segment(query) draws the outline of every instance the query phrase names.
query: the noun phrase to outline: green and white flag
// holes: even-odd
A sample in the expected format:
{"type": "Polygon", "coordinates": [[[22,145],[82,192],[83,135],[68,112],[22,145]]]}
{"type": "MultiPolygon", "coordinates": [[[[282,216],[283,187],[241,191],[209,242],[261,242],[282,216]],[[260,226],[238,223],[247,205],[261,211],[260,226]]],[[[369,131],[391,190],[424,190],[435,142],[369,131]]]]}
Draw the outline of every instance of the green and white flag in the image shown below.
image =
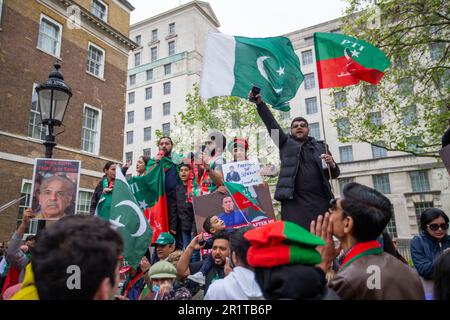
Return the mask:
{"type": "Polygon", "coordinates": [[[286,37],[251,38],[228,35],[210,32],[207,39],[200,83],[200,95],[204,100],[217,96],[237,96],[246,99],[253,86],[261,88],[261,95],[265,102],[269,103],[276,109],[286,111],[290,110],[288,102],[295,96],[304,77],[300,69],[300,63],[298,57],[295,53],[291,41],[286,37]]]}
{"type": "Polygon", "coordinates": [[[135,269],[136,269],[149,246],[152,236],[152,231],[137,201],[119,167],[116,169],[116,176],[114,184],[114,189],[112,193],[110,216],[109,220],[113,228],[117,230],[121,233],[124,240],[124,259],[135,269]]]}

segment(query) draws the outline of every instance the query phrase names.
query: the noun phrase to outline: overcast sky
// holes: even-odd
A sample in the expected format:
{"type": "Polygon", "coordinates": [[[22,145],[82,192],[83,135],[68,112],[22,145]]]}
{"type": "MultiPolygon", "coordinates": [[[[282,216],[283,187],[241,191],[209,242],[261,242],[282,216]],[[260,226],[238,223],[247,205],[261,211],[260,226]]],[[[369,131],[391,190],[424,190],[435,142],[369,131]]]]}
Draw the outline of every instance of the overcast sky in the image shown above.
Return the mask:
{"type": "MultiPolygon", "coordinates": [[[[342,16],[345,6],[345,0],[250,0],[208,0],[221,25],[220,31],[226,34],[253,37],[264,37],[281,35],[286,33],[334,19],[342,16]]],[[[179,5],[189,2],[188,0],[127,0],[136,8],[131,14],[131,22],[132,24],[171,9],[179,5]]]]}

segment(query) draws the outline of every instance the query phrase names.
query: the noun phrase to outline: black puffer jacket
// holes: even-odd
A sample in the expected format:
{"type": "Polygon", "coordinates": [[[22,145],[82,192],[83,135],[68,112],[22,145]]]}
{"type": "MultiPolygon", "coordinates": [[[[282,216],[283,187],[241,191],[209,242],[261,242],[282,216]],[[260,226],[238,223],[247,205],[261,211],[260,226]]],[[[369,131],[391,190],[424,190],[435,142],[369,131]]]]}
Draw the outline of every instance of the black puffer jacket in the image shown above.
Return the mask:
{"type": "MultiPolygon", "coordinates": [[[[276,141],[277,135],[271,135],[274,140],[275,144],[279,147],[281,164],[280,172],[274,198],[279,201],[293,199],[294,191],[294,186],[297,172],[299,167],[301,146],[300,141],[289,134],[285,133],[278,123],[265,103],[263,103],[257,105],[257,110],[267,129],[270,135],[272,130],[279,130],[279,141],[276,141]]],[[[316,162],[322,173],[325,190],[328,190],[331,199],[333,196],[328,178],[328,169],[322,169],[322,165],[320,155],[325,153],[325,143],[316,141],[313,137],[308,137],[308,144],[307,148],[311,148],[314,154],[314,158],[317,159],[316,162]]],[[[331,169],[332,178],[337,178],[340,173],[339,167],[337,165],[331,169]]]]}

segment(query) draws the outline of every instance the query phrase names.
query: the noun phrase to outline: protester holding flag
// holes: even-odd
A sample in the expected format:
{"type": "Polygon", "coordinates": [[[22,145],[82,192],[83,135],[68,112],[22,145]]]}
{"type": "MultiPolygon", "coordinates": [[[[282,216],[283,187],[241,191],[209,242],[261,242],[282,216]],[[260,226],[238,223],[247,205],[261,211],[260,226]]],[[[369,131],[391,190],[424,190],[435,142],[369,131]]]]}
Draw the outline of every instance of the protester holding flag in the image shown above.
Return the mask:
{"type": "MultiPolygon", "coordinates": [[[[96,213],[96,209],[103,194],[104,201],[110,202],[110,198],[109,196],[112,190],[114,185],[114,181],[116,174],[116,168],[117,164],[109,160],[104,166],[103,171],[104,175],[101,181],[100,181],[95,189],[91,199],[90,214],[93,215],[96,213]]],[[[122,174],[125,176],[129,166],[129,163],[123,165],[122,169],[122,174]]]]}
{"type": "Polygon", "coordinates": [[[274,198],[281,202],[281,216],[282,220],[294,222],[305,228],[309,228],[310,222],[329,209],[329,201],[334,197],[329,180],[338,177],[340,173],[339,167],[334,161],[325,144],[309,136],[308,122],[302,116],[292,119],[290,133],[286,134],[276,120],[259,94],[255,97],[251,91],[248,99],[256,103],[258,112],[274,142],[279,148],[281,162],[279,175],[274,198]]]}

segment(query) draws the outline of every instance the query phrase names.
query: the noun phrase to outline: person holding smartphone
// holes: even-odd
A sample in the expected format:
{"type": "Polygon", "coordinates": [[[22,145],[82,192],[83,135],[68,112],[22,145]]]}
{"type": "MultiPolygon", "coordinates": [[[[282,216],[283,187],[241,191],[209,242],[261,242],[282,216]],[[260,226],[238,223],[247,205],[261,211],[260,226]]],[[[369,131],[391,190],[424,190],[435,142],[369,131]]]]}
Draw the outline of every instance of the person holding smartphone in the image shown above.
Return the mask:
{"type": "Polygon", "coordinates": [[[330,179],[339,177],[340,171],[331,154],[327,145],[322,141],[318,141],[314,138],[309,136],[309,123],[304,117],[297,117],[292,120],[289,133],[285,133],[278,123],[258,92],[255,86],[249,94],[249,100],[256,104],[258,113],[263,121],[271,137],[279,149],[281,162],[280,171],[274,198],[281,202],[281,216],[282,220],[294,222],[308,230],[310,226],[311,221],[316,220],[318,216],[327,212],[330,200],[334,198],[331,187],[330,179]]]}

